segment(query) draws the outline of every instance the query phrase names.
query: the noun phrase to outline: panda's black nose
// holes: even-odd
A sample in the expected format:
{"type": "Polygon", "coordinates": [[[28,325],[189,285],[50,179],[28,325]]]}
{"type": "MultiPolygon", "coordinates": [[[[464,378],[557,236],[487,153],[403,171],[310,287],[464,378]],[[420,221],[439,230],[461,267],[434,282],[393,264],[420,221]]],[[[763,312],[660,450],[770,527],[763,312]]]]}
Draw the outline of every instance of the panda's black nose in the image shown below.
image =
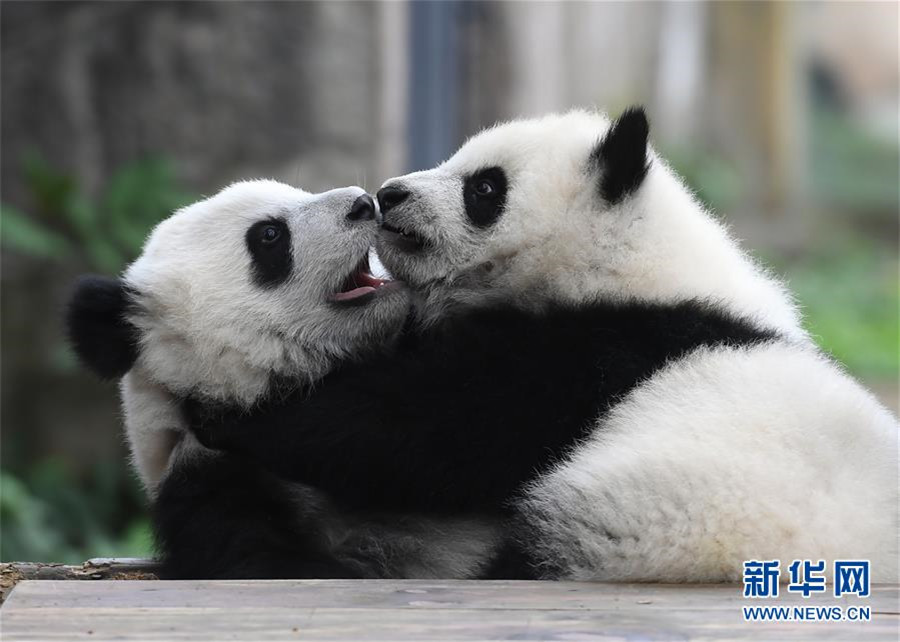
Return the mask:
{"type": "Polygon", "coordinates": [[[355,221],[374,220],[376,211],[374,199],[368,194],[363,194],[356,199],[346,217],[351,221],[355,221]]]}
{"type": "Polygon", "coordinates": [[[382,215],[386,214],[389,210],[395,207],[405,200],[409,196],[409,192],[403,189],[395,187],[385,187],[377,192],[377,197],[382,215]]]}

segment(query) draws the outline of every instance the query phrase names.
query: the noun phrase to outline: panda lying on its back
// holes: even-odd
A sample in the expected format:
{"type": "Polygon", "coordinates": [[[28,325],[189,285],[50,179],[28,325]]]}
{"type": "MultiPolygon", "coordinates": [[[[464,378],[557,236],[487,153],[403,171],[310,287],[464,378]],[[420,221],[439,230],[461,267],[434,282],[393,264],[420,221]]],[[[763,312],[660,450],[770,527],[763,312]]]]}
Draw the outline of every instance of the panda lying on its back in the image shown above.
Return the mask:
{"type": "Polygon", "coordinates": [[[408,516],[357,514],[339,510],[323,495],[306,486],[281,480],[240,459],[203,449],[186,430],[178,399],[191,395],[210,403],[229,403],[245,409],[280,387],[302,390],[345,359],[381,349],[397,336],[409,311],[409,295],[404,287],[373,278],[368,272],[368,255],[377,231],[374,201],[358,187],[313,194],[271,181],[238,182],[213,197],[180,210],[156,228],[140,256],[120,279],[87,276],[78,283],[67,314],[70,338],[83,362],[105,378],[120,377],[128,438],[136,468],[154,502],[154,523],[166,577],[370,577],[470,573],[493,544],[491,523],[472,519],[432,522],[408,516]]]}
{"type": "Polygon", "coordinates": [[[453,510],[505,508],[515,528],[493,571],[500,575],[658,581],[734,581],[748,559],[871,559],[875,578],[892,578],[897,566],[897,422],[876,400],[815,348],[801,328],[795,306],[781,285],[758,268],[647,147],[648,124],[642,110],[629,110],[612,124],[601,115],[582,112],[506,124],[477,135],[442,166],[389,181],[378,194],[384,218],[377,251],[388,269],[416,290],[419,325],[393,356],[379,356],[325,377],[312,396],[277,401],[248,414],[226,412],[205,423],[197,412],[192,426],[205,443],[251,456],[280,473],[320,486],[345,500],[387,508],[453,510]]]}

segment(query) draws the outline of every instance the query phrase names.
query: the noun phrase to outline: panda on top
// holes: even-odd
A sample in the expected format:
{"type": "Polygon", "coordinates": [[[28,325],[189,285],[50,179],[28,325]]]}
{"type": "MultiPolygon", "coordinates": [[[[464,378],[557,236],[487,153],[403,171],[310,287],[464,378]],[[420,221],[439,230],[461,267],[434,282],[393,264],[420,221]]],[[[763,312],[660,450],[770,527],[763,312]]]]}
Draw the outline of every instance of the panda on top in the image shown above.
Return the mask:
{"type": "Polygon", "coordinates": [[[68,334],[82,362],[104,378],[119,378],[127,436],[135,467],[153,502],[153,520],[164,576],[174,578],[447,576],[474,572],[497,537],[495,524],[470,518],[430,520],[416,516],[346,512],[312,488],[280,479],[242,459],[204,449],[187,431],[179,400],[189,396],[248,409],[264,395],[277,395],[280,387],[304,389],[340,362],[388,346],[400,331],[410,308],[407,290],[371,276],[367,260],[377,232],[374,200],[357,187],[312,194],[272,181],[238,182],[212,197],[182,209],[155,227],[140,256],[120,278],[83,277],[76,287],[67,312],[68,334]]]}
{"type": "Polygon", "coordinates": [[[476,512],[503,518],[506,538],[484,576],[649,581],[735,581],[746,559],[819,560],[871,559],[873,579],[896,579],[898,539],[898,424],[895,417],[814,345],[802,328],[797,307],[782,284],[758,266],[698,202],[648,145],[648,122],[642,109],[629,109],[613,122],[601,114],[579,111],[498,125],[477,135],[441,166],[389,180],[377,194],[384,221],[376,245],[381,262],[414,292],[413,321],[393,352],[365,359],[326,375],[311,394],[282,397],[248,412],[194,407],[190,426],[204,443],[253,459],[274,472],[315,485],[350,505],[451,515],[476,512]]]}

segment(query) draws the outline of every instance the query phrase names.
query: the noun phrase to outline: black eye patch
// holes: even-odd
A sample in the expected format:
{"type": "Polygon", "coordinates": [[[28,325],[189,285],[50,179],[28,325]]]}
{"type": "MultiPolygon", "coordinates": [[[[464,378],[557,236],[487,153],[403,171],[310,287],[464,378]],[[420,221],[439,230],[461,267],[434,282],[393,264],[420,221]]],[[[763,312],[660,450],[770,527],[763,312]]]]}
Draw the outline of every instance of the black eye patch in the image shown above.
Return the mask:
{"type": "Polygon", "coordinates": [[[290,275],[293,261],[291,249],[291,240],[289,228],[283,220],[277,219],[271,219],[255,223],[246,232],[245,239],[251,258],[251,273],[254,282],[261,287],[272,288],[284,282],[290,275]]]}
{"type": "Polygon", "coordinates": [[[476,172],[465,179],[463,191],[463,195],[467,217],[474,225],[483,228],[493,225],[501,217],[505,205],[508,187],[508,182],[504,171],[499,167],[491,167],[476,172]]]}

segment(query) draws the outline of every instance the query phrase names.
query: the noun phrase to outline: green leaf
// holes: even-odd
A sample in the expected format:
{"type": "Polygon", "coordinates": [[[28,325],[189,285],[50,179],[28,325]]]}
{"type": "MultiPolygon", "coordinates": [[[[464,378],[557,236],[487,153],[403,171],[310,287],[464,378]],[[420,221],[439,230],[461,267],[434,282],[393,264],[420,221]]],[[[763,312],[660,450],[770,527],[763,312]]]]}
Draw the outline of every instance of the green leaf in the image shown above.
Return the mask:
{"type": "Polygon", "coordinates": [[[52,168],[39,153],[33,151],[25,155],[23,162],[23,171],[26,184],[35,199],[39,213],[54,216],[64,215],[73,196],[77,194],[78,187],[74,177],[59,172],[52,168]]]}
{"type": "Polygon", "coordinates": [[[20,211],[7,205],[1,205],[0,210],[0,235],[4,247],[40,258],[56,259],[68,256],[73,252],[73,248],[67,239],[20,211]]]}
{"type": "Polygon", "coordinates": [[[101,201],[101,209],[112,238],[119,248],[131,258],[138,254],[147,236],[156,224],[189,200],[175,188],[174,176],[168,163],[158,159],[145,159],[122,167],[112,177],[101,201]]]}

